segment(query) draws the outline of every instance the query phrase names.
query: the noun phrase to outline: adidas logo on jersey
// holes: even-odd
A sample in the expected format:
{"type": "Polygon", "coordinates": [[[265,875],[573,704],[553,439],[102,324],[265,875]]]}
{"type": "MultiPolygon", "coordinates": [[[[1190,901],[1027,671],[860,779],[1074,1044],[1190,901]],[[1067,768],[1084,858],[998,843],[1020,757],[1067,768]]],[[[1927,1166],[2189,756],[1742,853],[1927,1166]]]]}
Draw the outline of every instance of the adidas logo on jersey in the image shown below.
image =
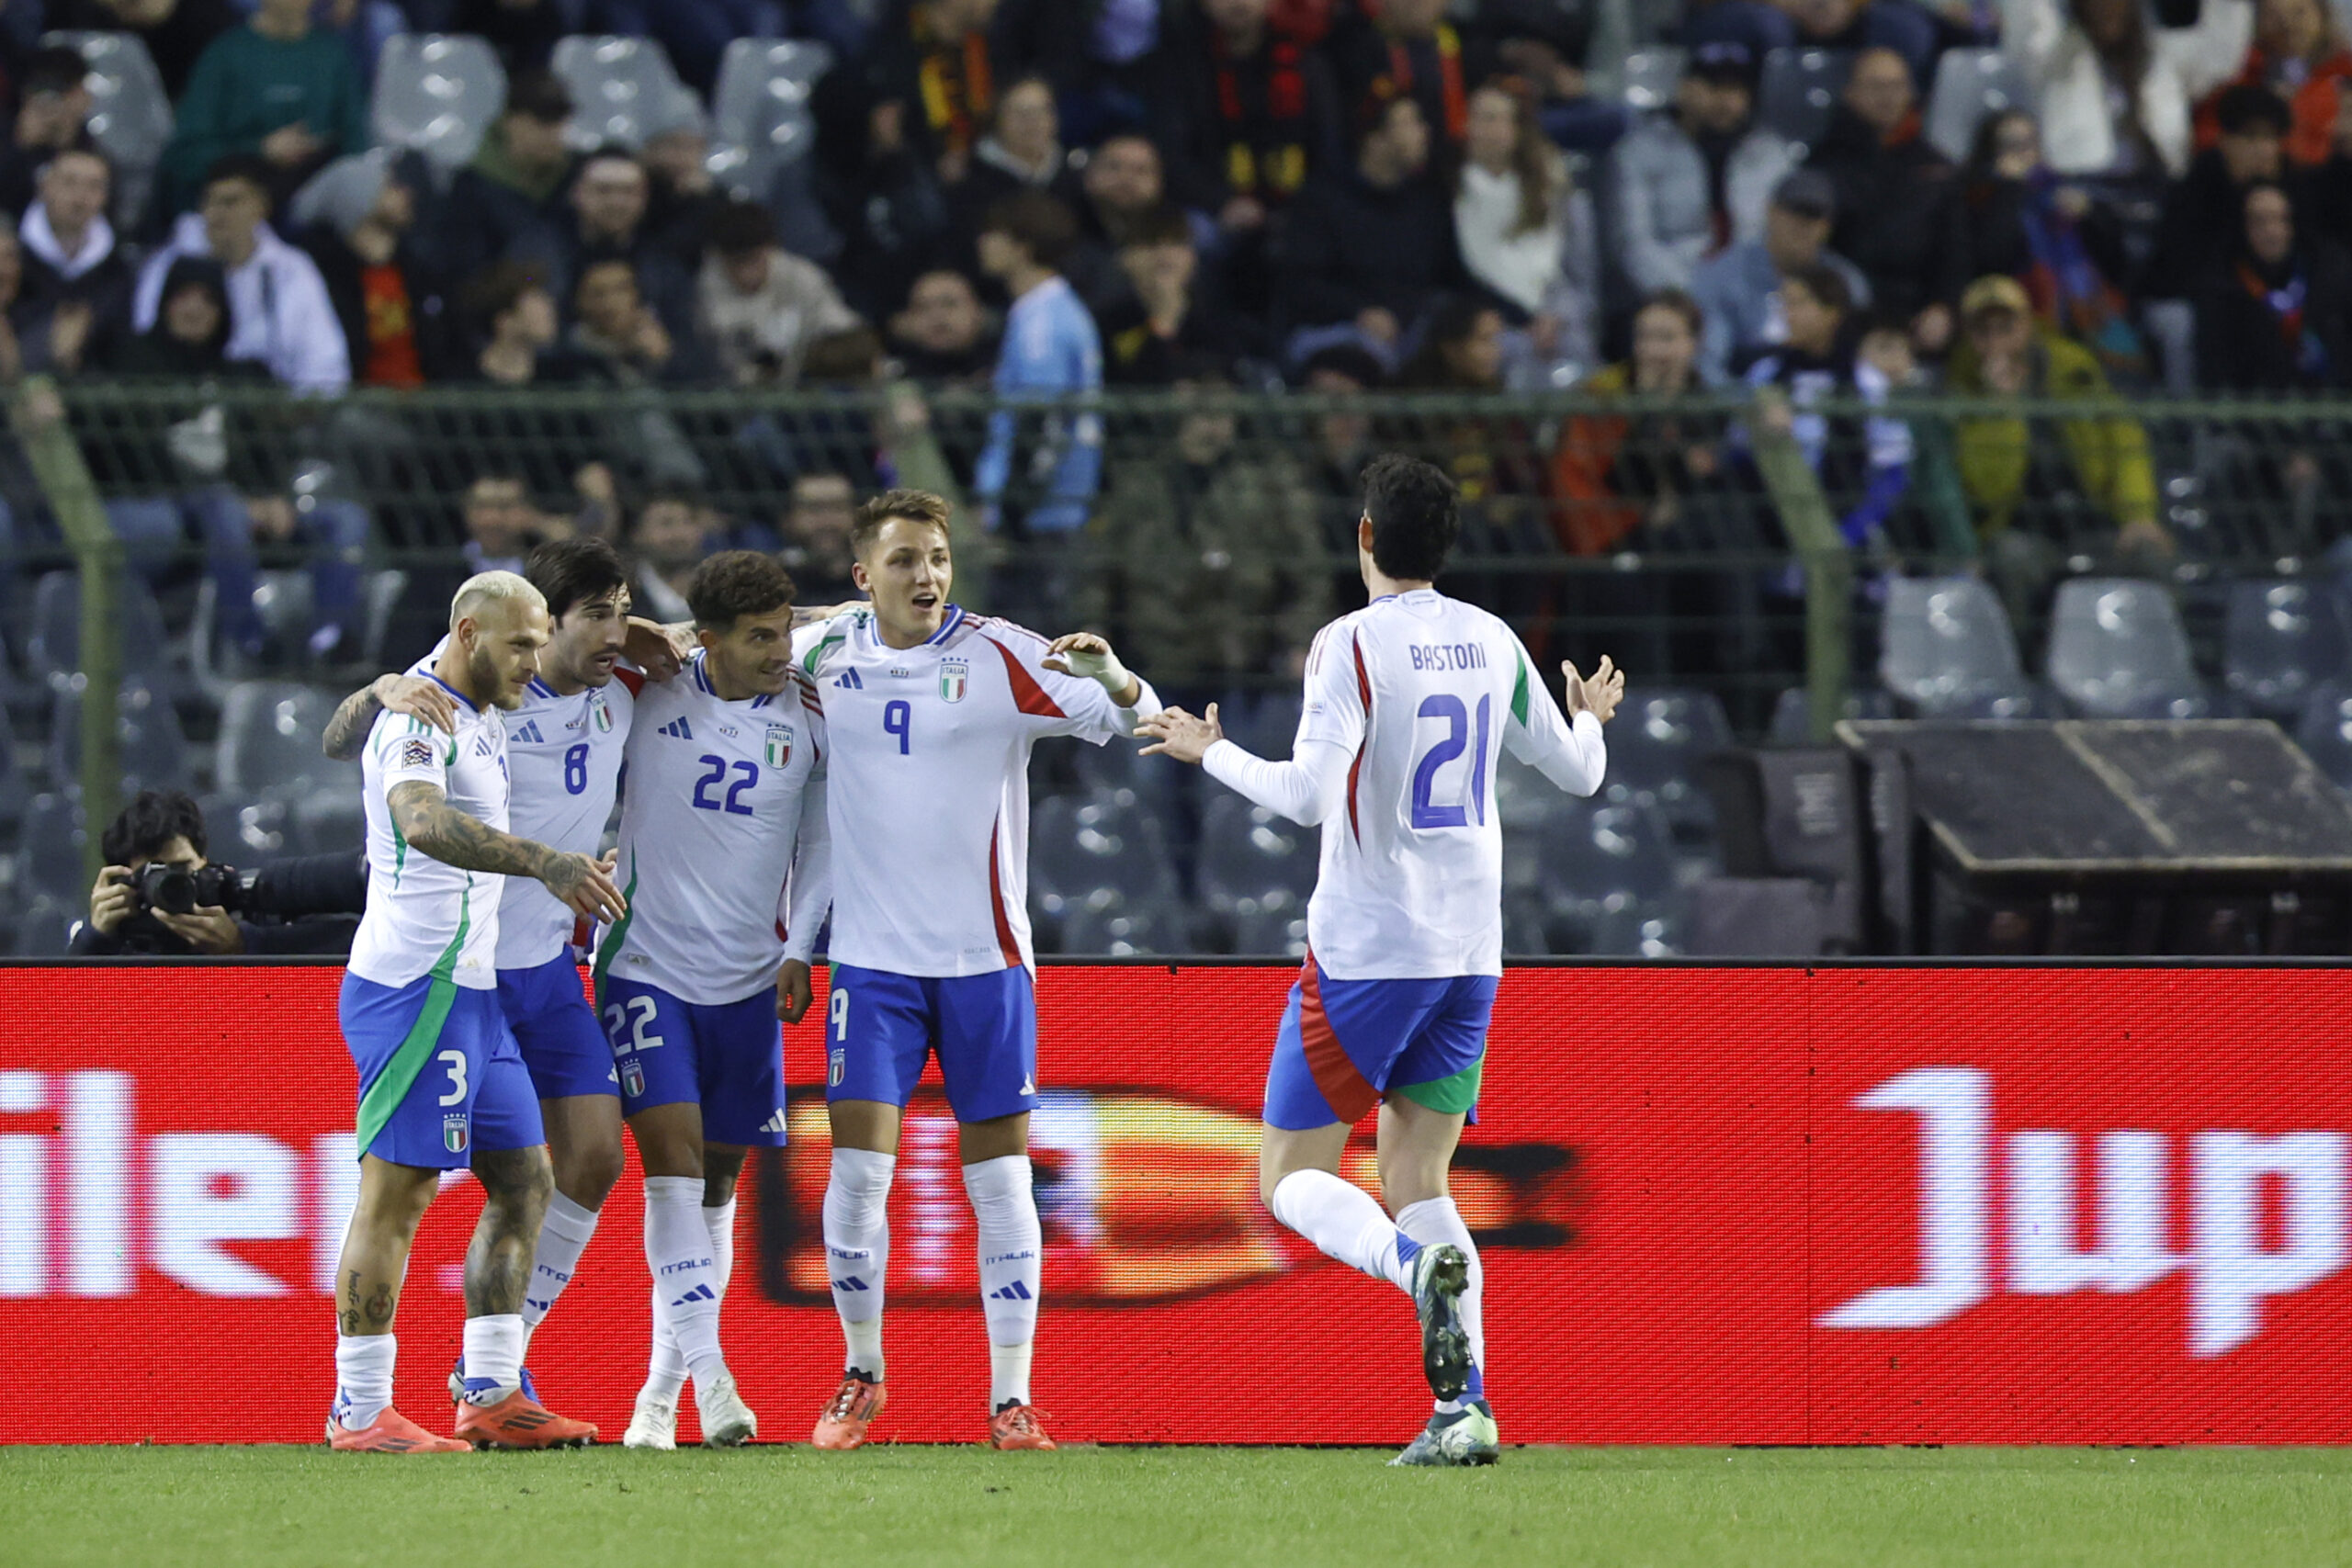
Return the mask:
{"type": "Polygon", "coordinates": [[[707,1284],[700,1284],[670,1303],[674,1308],[697,1301],[717,1301],[716,1292],[707,1284]]]}
{"type": "Polygon", "coordinates": [[[844,671],[834,683],[838,687],[847,689],[862,689],[863,683],[856,670],[852,669],[844,671]]]}
{"type": "Polygon", "coordinates": [[[694,739],[687,718],[682,716],[671,723],[660,728],[657,733],[672,738],[690,740],[694,739]]]}
{"type": "Polygon", "coordinates": [[[1025,1301],[1033,1299],[1032,1293],[1021,1280],[1016,1280],[1001,1289],[988,1293],[990,1299],[1012,1301],[1025,1301]]]}
{"type": "Polygon", "coordinates": [[[513,738],[516,742],[526,744],[544,744],[544,738],[535,720],[528,722],[514,733],[513,738]]]}
{"type": "Polygon", "coordinates": [[[783,1134],[786,1132],[786,1115],[783,1108],[778,1108],[770,1118],[760,1125],[759,1131],[764,1134],[783,1134]]]}

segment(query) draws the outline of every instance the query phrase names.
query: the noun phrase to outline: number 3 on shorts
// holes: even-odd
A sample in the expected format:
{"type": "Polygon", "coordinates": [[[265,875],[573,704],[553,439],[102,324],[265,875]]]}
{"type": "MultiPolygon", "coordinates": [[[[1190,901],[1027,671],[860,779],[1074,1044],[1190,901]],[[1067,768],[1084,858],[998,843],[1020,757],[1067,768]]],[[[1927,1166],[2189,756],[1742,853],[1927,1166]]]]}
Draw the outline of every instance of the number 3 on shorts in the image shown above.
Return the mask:
{"type": "Polygon", "coordinates": [[[435,1059],[447,1065],[451,1086],[448,1092],[440,1097],[437,1103],[444,1107],[462,1103],[467,1095],[467,1058],[461,1051],[452,1049],[438,1052],[435,1059]]]}

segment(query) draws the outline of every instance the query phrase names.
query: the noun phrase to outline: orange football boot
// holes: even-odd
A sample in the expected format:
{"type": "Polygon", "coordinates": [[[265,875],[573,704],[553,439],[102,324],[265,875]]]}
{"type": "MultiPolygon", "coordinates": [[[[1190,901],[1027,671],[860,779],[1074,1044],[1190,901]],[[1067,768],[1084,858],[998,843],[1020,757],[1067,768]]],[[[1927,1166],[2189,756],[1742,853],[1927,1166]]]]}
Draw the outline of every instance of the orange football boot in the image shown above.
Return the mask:
{"type": "Polygon", "coordinates": [[[325,1438],[332,1450],[347,1452],[425,1453],[469,1451],[471,1445],[458,1438],[439,1437],[417,1426],[388,1405],[369,1426],[356,1430],[345,1428],[332,1414],[325,1424],[325,1438]]]}
{"type": "Polygon", "coordinates": [[[469,1402],[459,1403],[454,1434],[478,1449],[528,1450],[590,1446],[599,1430],[591,1424],[558,1416],[542,1406],[519,1389],[493,1405],[484,1406],[469,1402]]]}
{"type": "Polygon", "coordinates": [[[887,1405],[888,1391],[881,1382],[870,1381],[854,1371],[845,1373],[834,1395],[823,1409],[812,1434],[812,1445],[820,1450],[848,1450],[865,1445],[871,1424],[887,1405]]]}
{"type": "Polygon", "coordinates": [[[1057,1447],[1040,1423],[1048,1416],[1026,1404],[1009,1404],[993,1415],[989,1426],[989,1444],[999,1450],[1052,1450],[1057,1447]]]}

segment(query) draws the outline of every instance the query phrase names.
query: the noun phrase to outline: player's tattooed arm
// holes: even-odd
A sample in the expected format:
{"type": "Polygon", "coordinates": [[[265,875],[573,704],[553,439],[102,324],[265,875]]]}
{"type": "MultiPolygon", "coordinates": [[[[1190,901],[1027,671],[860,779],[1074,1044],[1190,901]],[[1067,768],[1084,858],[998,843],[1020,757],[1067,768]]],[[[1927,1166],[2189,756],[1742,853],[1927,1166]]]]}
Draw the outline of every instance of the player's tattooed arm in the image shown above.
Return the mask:
{"type": "Polygon", "coordinates": [[[447,691],[436,682],[419,677],[388,674],[345,699],[328,723],[322,739],[322,750],[328,756],[343,761],[357,758],[377,716],[385,710],[415,716],[452,735],[458,711],[447,691]]]}
{"type": "Polygon", "coordinates": [[[405,840],[423,853],[455,868],[533,877],[574,912],[598,919],[616,919],[626,911],[626,900],[611,878],[614,860],[560,852],[536,841],[498,831],[450,805],[439,785],[413,778],[395,784],[386,796],[395,825],[405,840]]]}

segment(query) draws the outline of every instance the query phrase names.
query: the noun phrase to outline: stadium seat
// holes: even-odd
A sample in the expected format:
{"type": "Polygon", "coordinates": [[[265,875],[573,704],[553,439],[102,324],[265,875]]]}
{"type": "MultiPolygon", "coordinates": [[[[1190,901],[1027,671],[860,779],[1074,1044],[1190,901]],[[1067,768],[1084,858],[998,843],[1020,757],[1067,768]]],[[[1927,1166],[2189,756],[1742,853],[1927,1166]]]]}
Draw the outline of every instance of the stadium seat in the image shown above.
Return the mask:
{"type": "Polygon", "coordinates": [[[1540,844],[1539,893],[1554,924],[1564,925],[1578,934],[1569,950],[1589,953],[1639,953],[1645,941],[1665,948],[1679,899],[1671,832],[1654,807],[1645,804],[1593,806],[1575,812],[1540,844]]]}
{"type": "Polygon", "coordinates": [[[292,799],[325,789],[357,795],[358,767],[356,762],[335,762],[321,751],[322,734],[338,699],[316,688],[284,682],[249,682],[237,683],[229,690],[221,715],[215,772],[219,789],[250,797],[267,792],[292,799]]]}
{"type": "Polygon", "coordinates": [[[27,958],[50,958],[64,956],[69,952],[71,930],[74,921],[87,918],[87,887],[84,887],[78,900],[37,897],[28,901],[14,923],[11,950],[16,956],[27,958]]]}
{"type": "Polygon", "coordinates": [[[1722,704],[1712,693],[1693,689],[1658,688],[1629,694],[1608,732],[1608,773],[1601,794],[1611,804],[1655,804],[1681,840],[1703,843],[1713,831],[1713,807],[1695,784],[1694,768],[1698,759],[1733,744],[1733,730],[1722,704]]]}
{"type": "Polygon", "coordinates": [[[2032,109],[2032,86],[2022,72],[1999,49],[1951,49],[1941,55],[1927,107],[1926,130],[1928,140],[1955,164],[1965,164],[1979,126],[1987,117],[2014,108],[2032,109]]]}
{"type": "Polygon", "coordinates": [[[218,793],[199,798],[198,805],[206,823],[209,859],[247,867],[261,860],[293,852],[289,845],[291,811],[285,801],[268,796],[254,798],[218,793]]]}
{"type": "Polygon", "coordinates": [[[1671,107],[1687,60],[1686,49],[1660,45],[1636,50],[1627,54],[1623,64],[1623,97],[1627,107],[1637,111],[1656,111],[1671,107]]]}
{"type": "Polygon", "coordinates": [[[82,54],[90,73],[86,80],[94,106],[86,126],[92,139],[114,164],[115,173],[111,199],[118,224],[127,228],[145,213],[157,165],[174,132],[174,111],[146,44],[134,33],[107,31],[60,31],[44,34],[42,43],[73,48],[82,54]]]}
{"type": "Polygon", "coordinates": [[[1031,823],[1031,897],[1034,908],[1062,929],[1064,950],[1069,952],[1068,920],[1081,909],[1096,919],[1131,910],[1162,909],[1175,902],[1176,887],[1160,823],[1128,790],[1055,798],[1038,804],[1031,823]]]}
{"type": "Polygon", "coordinates": [[[387,39],[378,61],[373,94],[372,128],[377,143],[422,153],[445,178],[466,165],[474,156],[483,137],[504,106],[507,79],[495,53],[483,39],[470,35],[402,34],[387,39]]]}
{"type": "MultiPolygon", "coordinates": [[[[191,779],[187,740],[170,701],[154,687],[135,675],[124,677],[118,690],[117,741],[125,797],[147,788],[186,789],[191,779]]],[[[81,682],[70,679],[55,686],[49,751],[51,781],[61,787],[76,783],[82,754],[81,713],[84,696],[81,682]]]]}
{"type": "Polygon", "coordinates": [[[1318,863],[1318,832],[1227,791],[1210,798],[1202,816],[1196,877],[1199,892],[1208,909],[1221,916],[1235,917],[1263,908],[1301,911],[1316,883],[1318,863]]]}
{"type": "Polygon", "coordinates": [[[635,152],[651,136],[679,123],[703,119],[700,104],[677,77],[662,47],[654,39],[615,36],[572,36],[560,39],[551,57],[551,69],[567,85],[576,105],[569,136],[582,150],[613,143],[635,152]]]}
{"type": "Polygon", "coordinates": [[[1887,690],[1927,717],[2018,717],[2032,700],[2031,684],[2024,674],[2007,615],[1990,586],[1973,577],[1929,579],[1899,578],[1891,582],[1883,621],[1880,679],[1887,690]]]}
{"type": "MultiPolygon", "coordinates": [[[[36,584],[27,649],[29,674],[51,686],[79,668],[80,581],[76,572],[62,571],[44,574],[36,584]]],[[[175,691],[180,683],[174,679],[168,637],[161,608],[143,580],[127,573],[120,581],[121,654],[124,671],[146,676],[152,685],[175,691]]]]}
{"type": "MultiPolygon", "coordinates": [[[[1767,728],[1766,743],[1774,746],[1800,746],[1812,744],[1810,698],[1804,687],[1785,688],[1777,698],[1767,728]]],[[[1848,691],[1840,716],[1844,719],[1891,719],[1897,716],[1893,695],[1882,690],[1865,688],[1848,691]]]]}
{"type": "Polygon", "coordinates": [[[831,51],[820,42],[737,39],[728,45],[713,96],[713,176],[741,198],[758,201],[768,200],[781,168],[805,156],[814,143],[815,130],[808,102],[817,84],[832,63],[831,51]]]}
{"type": "Polygon", "coordinates": [[[2301,714],[2315,690],[2346,674],[2346,638],[2339,604],[2332,594],[2303,581],[2257,580],[2233,583],[2229,592],[2223,660],[2224,680],[2229,692],[2254,715],[2287,722],[2301,714]]]}
{"type": "Polygon", "coordinates": [[[306,854],[358,853],[366,847],[365,801],[354,780],[355,788],[326,786],[293,800],[290,816],[296,852],[306,854]]]}
{"type": "Polygon", "coordinates": [[[1307,948],[1306,912],[1303,903],[1288,908],[1262,906],[1234,915],[1232,951],[1236,955],[1303,959],[1307,948]]]}
{"type": "Polygon", "coordinates": [[[1826,130],[1832,112],[1851,72],[1855,52],[1848,51],[1806,49],[1772,50],[1765,58],[1759,84],[1758,120],[1762,126],[1807,150],[1817,143],[1826,130]]]}
{"type": "Polygon", "coordinates": [[[1182,908],[1170,903],[1111,906],[1079,903],[1062,917],[1060,952],[1066,954],[1120,957],[1149,954],[1187,953],[1193,950],[1182,908]]]}
{"type": "Polygon", "coordinates": [[[47,897],[69,906],[77,902],[86,908],[92,883],[84,859],[88,838],[77,793],[60,791],[36,795],[28,805],[22,829],[15,890],[19,897],[47,897]]]}
{"type": "Polygon", "coordinates": [[[2129,579],[2076,579],[2062,584],[2053,605],[2048,665],[2051,680],[2064,698],[2084,717],[2201,717],[2211,705],[2191,664],[2188,641],[2170,592],[2162,583],[2129,579]]]}

